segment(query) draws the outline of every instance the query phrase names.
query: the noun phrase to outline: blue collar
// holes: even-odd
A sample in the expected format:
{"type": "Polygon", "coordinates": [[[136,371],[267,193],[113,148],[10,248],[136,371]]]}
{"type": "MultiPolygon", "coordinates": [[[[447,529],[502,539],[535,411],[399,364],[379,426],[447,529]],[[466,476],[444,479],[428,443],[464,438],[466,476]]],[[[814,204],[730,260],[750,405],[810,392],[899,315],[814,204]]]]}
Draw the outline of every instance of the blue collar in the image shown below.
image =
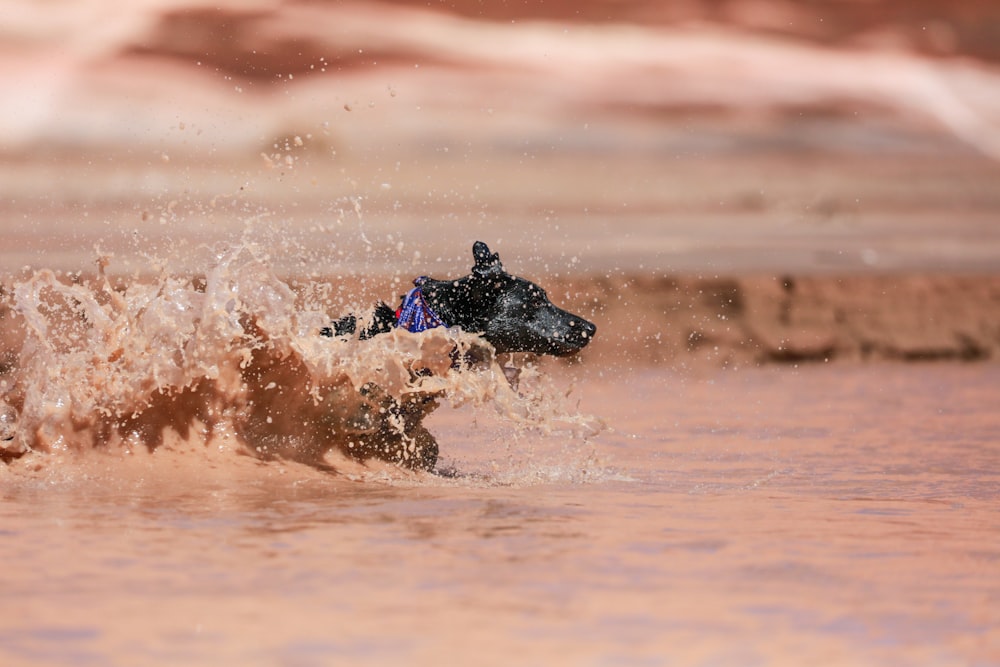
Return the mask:
{"type": "Polygon", "coordinates": [[[396,327],[403,328],[411,332],[418,332],[442,326],[446,326],[437,314],[431,309],[424,296],[421,288],[429,280],[425,275],[414,280],[415,287],[407,293],[396,313],[396,327]]]}

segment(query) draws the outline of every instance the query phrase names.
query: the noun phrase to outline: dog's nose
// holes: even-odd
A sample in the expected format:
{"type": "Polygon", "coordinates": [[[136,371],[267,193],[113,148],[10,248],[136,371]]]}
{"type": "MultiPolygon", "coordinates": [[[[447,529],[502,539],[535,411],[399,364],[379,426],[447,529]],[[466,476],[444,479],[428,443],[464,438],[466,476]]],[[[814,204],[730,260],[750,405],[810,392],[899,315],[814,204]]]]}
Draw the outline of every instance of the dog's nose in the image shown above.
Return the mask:
{"type": "Polygon", "coordinates": [[[580,319],[571,321],[570,325],[580,333],[576,334],[584,341],[587,342],[596,334],[596,325],[586,320],[580,319]]]}

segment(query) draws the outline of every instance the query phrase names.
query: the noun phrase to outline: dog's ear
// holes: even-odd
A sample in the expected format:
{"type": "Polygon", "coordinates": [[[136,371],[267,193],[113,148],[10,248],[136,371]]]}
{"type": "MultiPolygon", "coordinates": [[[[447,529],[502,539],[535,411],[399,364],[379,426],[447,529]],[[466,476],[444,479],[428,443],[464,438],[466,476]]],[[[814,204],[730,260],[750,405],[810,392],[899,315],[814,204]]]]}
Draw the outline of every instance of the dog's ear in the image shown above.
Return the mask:
{"type": "Polygon", "coordinates": [[[473,267],[473,273],[477,275],[484,275],[496,271],[504,271],[498,254],[492,253],[486,244],[481,241],[476,241],[473,247],[473,254],[475,263],[473,267]]]}

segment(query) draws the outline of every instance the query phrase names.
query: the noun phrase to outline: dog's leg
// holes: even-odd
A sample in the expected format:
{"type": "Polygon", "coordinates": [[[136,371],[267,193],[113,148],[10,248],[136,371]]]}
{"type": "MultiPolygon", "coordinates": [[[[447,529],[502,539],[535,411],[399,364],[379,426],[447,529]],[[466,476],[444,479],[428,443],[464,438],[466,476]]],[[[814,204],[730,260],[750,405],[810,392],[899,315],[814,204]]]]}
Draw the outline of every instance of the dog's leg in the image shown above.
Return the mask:
{"type": "Polygon", "coordinates": [[[321,336],[328,337],[351,335],[355,332],[357,323],[356,317],[352,315],[347,315],[335,321],[331,322],[331,326],[321,328],[319,332],[321,336]]]}
{"type": "Polygon", "coordinates": [[[372,317],[372,320],[368,327],[361,332],[360,336],[361,340],[367,340],[377,335],[390,332],[396,325],[396,315],[393,309],[383,302],[377,305],[372,317]]]}
{"type": "MultiPolygon", "coordinates": [[[[360,331],[360,340],[366,340],[383,333],[388,333],[395,325],[396,320],[394,311],[385,303],[381,303],[376,306],[370,325],[360,331]]],[[[331,326],[321,327],[318,333],[325,337],[346,336],[354,334],[357,330],[357,318],[353,315],[348,315],[331,322],[331,326]]]]}
{"type": "Polygon", "coordinates": [[[439,450],[435,439],[422,424],[422,420],[438,406],[436,393],[426,394],[411,394],[398,401],[373,384],[368,384],[362,390],[362,394],[370,406],[379,406],[367,413],[378,421],[355,439],[347,453],[359,459],[375,458],[411,469],[432,471],[436,464],[439,450]]]}

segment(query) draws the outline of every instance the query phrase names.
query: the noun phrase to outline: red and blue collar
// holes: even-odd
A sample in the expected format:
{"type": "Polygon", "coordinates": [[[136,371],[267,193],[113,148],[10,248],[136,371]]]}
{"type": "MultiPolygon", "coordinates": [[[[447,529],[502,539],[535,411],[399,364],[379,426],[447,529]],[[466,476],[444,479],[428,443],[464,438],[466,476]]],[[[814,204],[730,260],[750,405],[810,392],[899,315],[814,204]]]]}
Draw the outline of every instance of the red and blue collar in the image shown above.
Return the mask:
{"type": "Polygon", "coordinates": [[[428,304],[421,288],[429,279],[424,275],[413,280],[414,287],[404,297],[400,306],[395,313],[396,319],[396,327],[403,328],[411,332],[418,332],[446,325],[428,304]]]}

